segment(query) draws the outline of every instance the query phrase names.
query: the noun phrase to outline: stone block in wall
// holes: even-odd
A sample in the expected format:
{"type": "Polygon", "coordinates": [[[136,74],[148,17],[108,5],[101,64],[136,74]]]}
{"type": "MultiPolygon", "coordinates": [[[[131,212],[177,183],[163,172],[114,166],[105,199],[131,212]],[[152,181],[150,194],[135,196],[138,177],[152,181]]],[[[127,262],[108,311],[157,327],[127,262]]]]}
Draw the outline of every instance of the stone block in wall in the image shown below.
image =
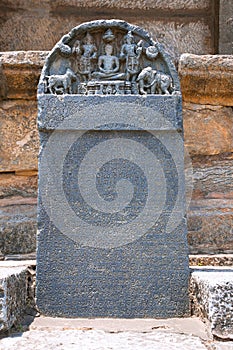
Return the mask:
{"type": "Polygon", "coordinates": [[[30,285],[29,280],[30,274],[28,266],[36,263],[32,261],[20,262],[13,262],[5,261],[0,263],[0,331],[3,332],[9,330],[13,325],[18,326],[22,316],[26,308],[27,304],[32,298],[30,294],[29,295],[30,285]]]}
{"type": "MultiPolygon", "coordinates": [[[[35,121],[37,112],[36,103],[30,102],[10,101],[12,102],[2,102],[0,106],[1,117],[3,128],[2,127],[1,149],[3,157],[0,167],[2,171],[13,171],[17,169],[29,169],[37,167],[36,155],[38,148],[36,137],[37,130],[35,121]],[[21,140],[26,143],[21,146],[21,140]]],[[[232,151],[232,145],[233,141],[232,133],[233,128],[232,109],[219,106],[214,107],[210,105],[203,106],[194,104],[184,103],[184,121],[185,139],[188,149],[191,154],[215,154],[232,151]]],[[[30,83],[24,91],[20,90],[22,87],[16,79],[15,86],[16,96],[24,98],[26,93],[34,99],[33,91],[35,92],[39,73],[46,53],[30,53],[20,52],[18,53],[10,53],[2,56],[2,60],[5,60],[4,66],[11,65],[17,67],[18,73],[26,82],[27,78],[27,74],[22,67],[25,64],[37,71],[36,77],[32,82],[29,78],[30,83]]],[[[9,71],[5,70],[6,80],[10,80],[9,71]]],[[[216,74],[222,70],[216,66],[216,74]]],[[[201,92],[205,95],[205,89],[201,92]]],[[[187,92],[183,90],[184,96],[187,92]]],[[[180,72],[182,76],[182,69],[180,72]]],[[[192,76],[190,74],[190,81],[192,76]]]]}
{"type": "Polygon", "coordinates": [[[39,76],[45,59],[47,55],[47,52],[41,51],[36,52],[30,51],[28,52],[23,51],[19,52],[0,52],[0,79],[2,82],[0,85],[0,94],[1,98],[16,99],[26,99],[24,100],[32,99],[36,100],[36,90],[39,79],[39,76]]]}
{"type": "Polygon", "coordinates": [[[222,154],[215,156],[198,156],[192,158],[193,176],[193,189],[192,198],[195,199],[229,199],[233,198],[233,153],[228,154],[222,154]]]}
{"type": "Polygon", "coordinates": [[[232,180],[233,176],[233,153],[212,156],[196,156],[192,158],[193,176],[193,187],[192,200],[188,212],[188,237],[190,252],[193,254],[206,254],[233,253],[233,184],[232,180]]]}
{"type": "Polygon", "coordinates": [[[36,241],[36,225],[37,181],[37,172],[34,172],[34,177],[32,171],[23,171],[15,173],[0,173],[0,253],[4,256],[8,254],[24,254],[35,251],[36,241]]]}
{"type": "Polygon", "coordinates": [[[233,2],[228,0],[221,0],[220,2],[219,17],[219,52],[222,54],[233,54],[233,2]]]}
{"type": "MultiPolygon", "coordinates": [[[[233,294],[233,271],[232,267],[219,267],[201,268],[196,268],[192,271],[190,283],[190,293],[193,312],[196,316],[201,317],[208,320],[211,332],[216,337],[224,339],[233,340],[233,306],[232,302],[233,294]]],[[[229,347],[225,348],[229,350],[229,347]]]]}
{"type": "Polygon", "coordinates": [[[190,253],[193,254],[203,254],[210,253],[208,254],[221,253],[233,253],[233,199],[212,199],[210,200],[194,200],[192,201],[188,211],[188,238],[190,253]]]}
{"type": "Polygon", "coordinates": [[[8,198],[13,196],[28,197],[37,197],[37,171],[20,171],[22,172],[10,173],[0,173],[0,199],[4,198],[8,198]]]}
{"type": "Polygon", "coordinates": [[[20,170],[37,169],[37,157],[39,145],[38,140],[38,136],[36,120],[37,114],[37,105],[36,101],[30,101],[15,100],[11,101],[0,101],[0,117],[1,121],[0,138],[1,159],[0,162],[0,172],[11,172],[20,170]]]}
{"type": "Polygon", "coordinates": [[[217,20],[217,14],[216,7],[217,1],[209,0],[193,1],[195,0],[178,0],[174,1],[152,0],[119,0],[115,1],[97,0],[80,1],[70,0],[55,0],[51,2],[44,0],[28,3],[28,1],[22,0],[17,1],[9,0],[6,7],[3,3],[0,7],[0,12],[4,14],[1,21],[0,34],[0,51],[25,50],[50,50],[63,34],[69,32],[71,28],[89,20],[118,18],[143,27],[147,30],[151,31],[152,36],[156,38],[162,43],[171,47],[172,56],[177,58],[181,53],[188,52],[200,54],[210,54],[216,52],[215,34],[217,27],[214,22],[217,20]]]}
{"type": "Polygon", "coordinates": [[[37,198],[26,198],[18,196],[14,197],[5,198],[0,200],[0,250],[3,255],[10,254],[23,254],[27,253],[34,252],[36,248],[36,230],[37,198]]]}
{"type": "Polygon", "coordinates": [[[179,73],[181,84],[183,100],[186,102],[190,102],[200,104],[206,104],[226,106],[233,106],[233,86],[232,82],[233,68],[233,56],[227,55],[202,55],[202,56],[191,54],[184,54],[180,57],[179,64],[179,73]]]}
{"type": "Polygon", "coordinates": [[[208,25],[205,20],[201,18],[196,19],[191,19],[188,21],[184,19],[172,18],[168,21],[167,19],[153,20],[155,19],[146,20],[148,19],[135,18],[132,22],[144,28],[151,33],[153,37],[158,39],[157,40],[166,47],[166,49],[173,59],[174,63],[178,63],[179,58],[182,53],[187,52],[198,54],[200,55],[204,53],[213,53],[211,38],[211,31],[208,25]]]}
{"type": "MultiPolygon", "coordinates": [[[[163,0],[116,0],[112,1],[100,0],[79,0],[78,4],[80,7],[95,8],[100,8],[135,9],[140,9],[144,10],[148,9],[167,10],[193,10],[208,9],[210,4],[210,0],[201,0],[197,1],[193,0],[166,0],[166,2],[163,0]]],[[[77,0],[54,0],[53,3],[53,10],[61,8],[62,6],[77,7],[77,0]]],[[[13,3],[13,0],[10,1],[13,3]]]]}
{"type": "MultiPolygon", "coordinates": [[[[181,56],[179,63],[179,72],[181,83],[183,98],[184,102],[191,102],[199,104],[208,104],[222,106],[233,106],[233,87],[232,83],[233,65],[233,57],[229,56],[203,55],[185,54],[181,56]]],[[[31,52],[6,52],[0,54],[1,69],[0,70],[1,80],[0,89],[1,87],[0,95],[5,98],[14,99],[36,99],[36,90],[39,77],[47,52],[43,51],[31,52]]],[[[200,48],[201,38],[192,34],[196,30],[189,24],[190,28],[187,32],[184,25],[177,25],[177,23],[170,24],[166,27],[163,23],[151,22],[145,22],[142,20],[138,24],[153,32],[153,36],[166,44],[169,42],[169,46],[172,46],[171,41],[173,34],[172,26],[179,32],[174,40],[174,51],[177,47],[175,41],[181,45],[182,40],[180,39],[190,37],[188,41],[195,45],[192,41],[197,39],[197,43],[200,48]]],[[[184,41],[183,51],[188,50],[184,41]]],[[[205,31],[205,27],[200,27],[200,32],[205,31]]]]}
{"type": "MultiPolygon", "coordinates": [[[[214,155],[222,153],[233,153],[233,110],[231,107],[227,107],[208,105],[204,105],[189,103],[184,103],[183,113],[184,133],[185,145],[190,155],[214,155]]],[[[205,94],[204,89],[203,92],[205,94]]],[[[233,98],[232,103],[233,105],[233,98]]]]}
{"type": "MultiPolygon", "coordinates": [[[[196,158],[200,157],[200,162],[196,160],[193,164],[194,170],[194,197],[199,197],[221,199],[232,198],[232,152],[232,141],[233,119],[231,107],[226,107],[184,103],[184,120],[185,142],[192,156],[196,158]],[[213,161],[218,156],[219,160],[213,161]]],[[[14,171],[18,173],[23,170],[33,169],[37,168],[37,161],[38,145],[36,119],[37,113],[37,105],[35,101],[9,100],[0,102],[1,124],[0,138],[1,152],[0,171],[14,171]],[[27,143],[21,142],[23,139],[27,143]]],[[[220,251],[227,251],[229,247],[228,238],[226,244],[221,243],[221,231],[224,237],[228,237],[232,223],[232,219],[225,208],[226,213],[220,215],[217,206],[209,218],[212,224],[208,222],[208,216],[206,216],[205,206],[201,206],[204,219],[202,231],[199,227],[200,212],[194,205],[193,211],[189,217],[189,227],[193,228],[196,223],[196,230],[190,229],[190,241],[191,247],[195,252],[201,250],[206,252],[208,247],[214,251],[218,251],[218,242],[220,251]],[[210,232],[213,232],[213,247],[211,248],[211,239],[210,232]]],[[[29,78],[28,85],[20,85],[20,80],[15,79],[15,98],[28,98],[36,99],[35,91],[40,71],[47,53],[32,53],[21,52],[17,53],[4,53],[0,56],[7,62],[3,66],[6,80],[9,81],[14,78],[14,71],[25,81],[29,78]],[[21,67],[25,65],[36,72],[33,79],[27,77],[29,72],[21,67]],[[12,64],[13,68],[8,69],[12,64]]],[[[32,242],[35,236],[35,223],[36,213],[34,208],[33,219],[26,219],[31,215],[29,209],[22,204],[19,208],[16,204],[16,218],[21,207],[20,218],[15,221],[11,221],[11,225],[4,229],[4,237],[8,237],[10,231],[12,232],[10,242],[14,242],[14,237],[23,237],[23,232],[32,233],[31,238],[26,240],[27,244],[22,248],[22,252],[29,251],[28,247],[33,246],[32,242]]],[[[0,197],[13,196],[34,197],[36,192],[36,178],[31,179],[26,177],[19,180],[13,175],[4,175],[4,179],[0,176],[0,197]]],[[[16,244],[7,243],[7,252],[11,253],[20,251],[16,244]]],[[[221,74],[221,65],[216,65],[216,70],[210,74],[221,74]]],[[[186,78],[190,73],[189,78],[192,82],[192,70],[188,70],[186,78]]],[[[210,56],[210,61],[219,57],[210,56]]],[[[206,83],[210,84],[206,76],[206,83]]],[[[203,96],[206,90],[202,90],[203,96]]],[[[10,209],[14,211],[14,205],[10,209]]],[[[184,89],[183,95],[187,94],[184,89]]],[[[196,73],[199,74],[198,67],[196,73]]]]}
{"type": "MultiPolygon", "coordinates": [[[[2,125],[0,142],[1,152],[0,171],[17,171],[37,168],[38,140],[38,135],[36,123],[37,111],[36,101],[22,101],[16,100],[14,101],[4,101],[0,102],[0,112],[2,125]]],[[[233,152],[233,113],[232,108],[219,106],[190,104],[185,102],[183,111],[184,119],[185,145],[191,156],[202,155],[213,155],[233,152]]]]}

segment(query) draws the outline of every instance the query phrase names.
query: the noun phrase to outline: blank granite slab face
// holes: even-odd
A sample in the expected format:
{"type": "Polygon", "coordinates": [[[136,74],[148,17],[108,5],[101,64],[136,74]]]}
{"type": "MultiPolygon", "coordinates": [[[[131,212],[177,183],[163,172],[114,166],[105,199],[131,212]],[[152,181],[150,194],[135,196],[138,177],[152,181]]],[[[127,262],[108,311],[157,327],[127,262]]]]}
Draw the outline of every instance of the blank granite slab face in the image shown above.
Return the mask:
{"type": "Polygon", "coordinates": [[[153,41],[144,30],[122,21],[112,20],[89,22],[75,28],[61,39],[49,55],[42,72],[38,90],[38,103],[39,107],[38,124],[40,135],[38,228],[37,263],[37,303],[41,312],[47,315],[73,317],[179,317],[189,315],[188,286],[189,275],[186,219],[185,215],[184,158],[182,131],[181,97],[178,77],[175,68],[161,45],[153,41]]]}

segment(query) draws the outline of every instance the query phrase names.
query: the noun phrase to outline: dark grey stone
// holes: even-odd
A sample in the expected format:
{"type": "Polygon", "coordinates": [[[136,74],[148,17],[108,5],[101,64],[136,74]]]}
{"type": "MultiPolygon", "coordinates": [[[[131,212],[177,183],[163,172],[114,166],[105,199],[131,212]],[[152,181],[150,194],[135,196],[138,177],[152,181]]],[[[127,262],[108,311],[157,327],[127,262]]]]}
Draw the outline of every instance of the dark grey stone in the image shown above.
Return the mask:
{"type": "MultiPolygon", "coordinates": [[[[74,317],[175,317],[189,315],[188,283],[189,277],[185,201],[181,98],[177,74],[167,55],[159,45],[153,42],[143,30],[121,21],[114,20],[87,23],[74,29],[58,43],[47,59],[40,81],[38,99],[39,107],[38,126],[40,131],[39,184],[38,238],[37,259],[37,304],[42,313],[48,315],[74,317]],[[72,61],[72,48],[77,40],[84,40],[89,32],[96,40],[101,38],[106,46],[117,37],[118,48],[125,35],[135,36],[138,42],[133,44],[131,51],[136,68],[132,70],[121,66],[116,73],[103,71],[98,67],[90,71],[88,77],[78,69],[80,80],[76,91],[70,80],[70,90],[62,80],[67,78],[63,57],[68,57],[72,61]],[[166,83],[161,90],[152,86],[156,80],[156,59],[167,73],[158,75],[166,83]],[[148,51],[152,54],[149,73],[154,72],[149,88],[147,78],[143,79],[147,63],[146,56],[148,51]],[[132,49],[142,47],[142,59],[139,69],[136,53],[132,49]],[[50,69],[59,66],[61,70],[50,76],[50,69]],[[85,85],[85,95],[79,88],[85,85]],[[106,95],[105,84],[110,87],[106,95]],[[93,85],[97,89],[93,96],[93,85]]],[[[119,59],[116,52],[114,60],[119,59]]],[[[84,59],[79,57],[81,64],[84,59]]]]}
{"type": "Polygon", "coordinates": [[[220,2],[219,17],[219,53],[222,54],[227,54],[232,55],[233,53],[233,5],[232,1],[226,0],[221,0],[220,2]]]}
{"type": "Polygon", "coordinates": [[[66,95],[61,99],[53,95],[41,95],[38,100],[40,111],[38,118],[38,126],[39,130],[60,130],[63,128],[70,130],[90,130],[88,129],[104,130],[108,129],[115,130],[173,130],[182,131],[181,96],[176,96],[148,95],[147,98],[139,95],[135,96],[130,95],[120,96],[104,96],[89,96],[71,95],[66,95]]]}
{"type": "Polygon", "coordinates": [[[36,227],[37,229],[36,212],[37,212],[36,205],[25,205],[10,205],[1,207],[0,216],[0,250],[4,255],[11,254],[24,254],[36,251],[36,227]]]}

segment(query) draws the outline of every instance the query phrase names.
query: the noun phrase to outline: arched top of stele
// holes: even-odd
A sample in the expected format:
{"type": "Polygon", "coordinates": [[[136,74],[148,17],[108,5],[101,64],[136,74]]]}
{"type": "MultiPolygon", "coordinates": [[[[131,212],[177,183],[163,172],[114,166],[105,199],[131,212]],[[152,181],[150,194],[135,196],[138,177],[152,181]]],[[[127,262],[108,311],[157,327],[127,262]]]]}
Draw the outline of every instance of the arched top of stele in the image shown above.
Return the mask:
{"type": "Polygon", "coordinates": [[[38,89],[38,94],[45,94],[62,95],[66,94],[79,95],[145,95],[152,94],[169,95],[180,94],[180,86],[177,72],[173,63],[161,44],[153,40],[146,31],[139,27],[120,20],[98,20],[84,23],[74,28],[67,34],[62,37],[49,54],[44,65],[40,79],[38,89]]]}

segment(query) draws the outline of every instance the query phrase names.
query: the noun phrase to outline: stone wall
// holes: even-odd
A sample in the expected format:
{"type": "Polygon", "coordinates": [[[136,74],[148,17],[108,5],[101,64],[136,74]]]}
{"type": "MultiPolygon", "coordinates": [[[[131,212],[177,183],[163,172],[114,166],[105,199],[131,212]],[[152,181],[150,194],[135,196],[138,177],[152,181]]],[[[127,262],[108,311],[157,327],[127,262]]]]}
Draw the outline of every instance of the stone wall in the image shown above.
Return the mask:
{"type": "Polygon", "coordinates": [[[188,213],[188,224],[190,249],[192,253],[232,252],[233,242],[233,130],[233,107],[232,90],[233,56],[199,56],[186,54],[180,57],[179,68],[184,104],[184,122],[185,144],[191,156],[194,174],[194,189],[188,213]]]}
{"type": "MultiPolygon", "coordinates": [[[[232,84],[233,56],[200,56],[189,54],[181,55],[179,63],[179,71],[183,96],[183,107],[185,142],[186,147],[191,157],[194,175],[194,188],[188,214],[189,242],[191,253],[209,253],[232,252],[233,234],[233,116],[232,84]]],[[[0,139],[1,158],[0,167],[0,248],[3,254],[27,253],[35,250],[36,224],[37,170],[37,158],[39,143],[36,122],[37,112],[36,89],[41,69],[47,53],[43,52],[8,52],[0,54],[1,77],[0,94],[0,120],[1,124],[0,139]]]]}
{"type": "Polygon", "coordinates": [[[117,18],[142,27],[146,30],[150,32],[152,37],[155,38],[169,49],[172,56],[177,59],[181,53],[187,52],[198,54],[210,54],[217,53],[218,49],[218,22],[219,0],[213,0],[113,0],[55,0],[51,1],[47,0],[34,1],[30,0],[2,0],[0,6],[0,51],[39,50],[50,50],[60,38],[72,28],[83,22],[98,19],[106,19],[117,18]]]}
{"type": "Polygon", "coordinates": [[[42,52],[36,53],[16,52],[0,53],[0,94],[1,98],[0,103],[0,152],[1,156],[0,165],[0,251],[4,254],[29,253],[35,251],[36,237],[36,214],[37,192],[37,158],[39,143],[36,122],[37,113],[36,92],[37,84],[46,53],[42,52]]]}

